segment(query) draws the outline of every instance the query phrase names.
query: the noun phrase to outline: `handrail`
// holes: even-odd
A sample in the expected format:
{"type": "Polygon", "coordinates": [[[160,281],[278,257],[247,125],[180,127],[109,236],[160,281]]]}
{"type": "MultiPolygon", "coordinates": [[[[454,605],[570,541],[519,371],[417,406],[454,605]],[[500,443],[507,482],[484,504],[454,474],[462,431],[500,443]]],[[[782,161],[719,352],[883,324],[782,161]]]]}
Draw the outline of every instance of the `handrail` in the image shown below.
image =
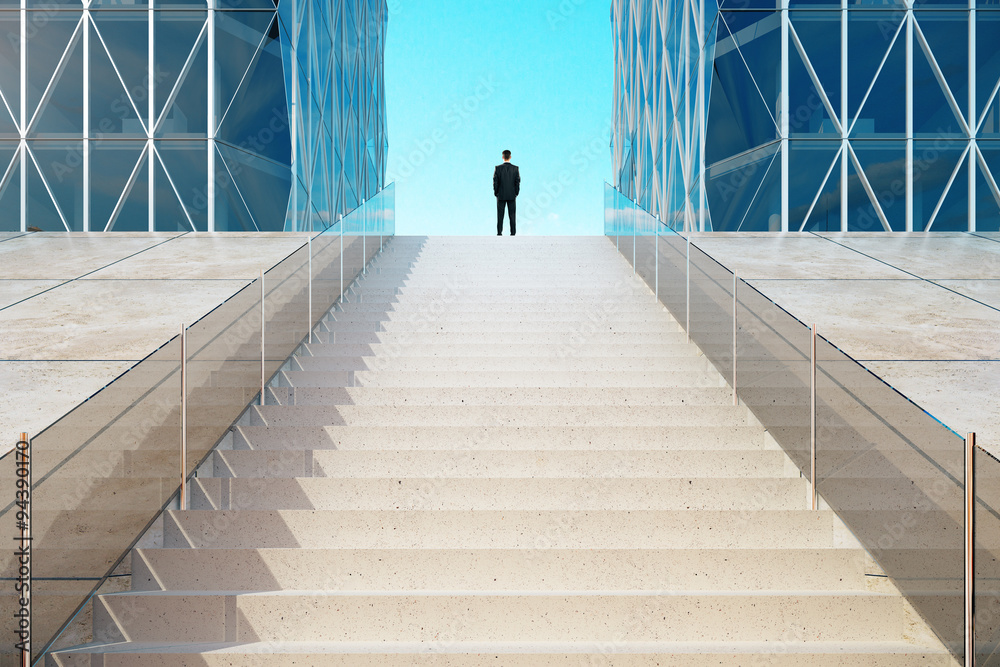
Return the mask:
{"type": "MultiPolygon", "coordinates": [[[[260,380],[272,381],[291,354],[309,339],[310,333],[394,232],[394,188],[391,184],[367,202],[303,244],[254,280],[33,438],[33,546],[32,663],[39,662],[165,510],[180,505],[180,491],[249,407],[264,398],[260,380]],[[378,237],[378,243],[367,243],[365,236],[378,237]]],[[[14,485],[2,484],[10,492],[0,499],[0,529],[14,537],[14,485]]],[[[0,552],[1,579],[14,581],[13,549],[0,552]]],[[[14,480],[13,457],[0,457],[0,479],[14,480]]],[[[14,596],[0,596],[0,614],[16,623],[13,613],[14,596]]],[[[14,652],[14,641],[0,640],[0,656],[14,652]]]]}
{"type": "Polygon", "coordinates": [[[679,234],[608,183],[605,192],[605,232],[707,357],[810,483],[816,498],[835,512],[953,654],[966,659],[966,665],[990,657],[1000,638],[996,585],[1000,578],[994,564],[1000,560],[1000,462],[945,424],[745,281],[690,240],[690,235],[679,234]],[[965,479],[993,481],[989,483],[967,483],[965,479]],[[740,384],[735,384],[738,358],[740,384]]]}

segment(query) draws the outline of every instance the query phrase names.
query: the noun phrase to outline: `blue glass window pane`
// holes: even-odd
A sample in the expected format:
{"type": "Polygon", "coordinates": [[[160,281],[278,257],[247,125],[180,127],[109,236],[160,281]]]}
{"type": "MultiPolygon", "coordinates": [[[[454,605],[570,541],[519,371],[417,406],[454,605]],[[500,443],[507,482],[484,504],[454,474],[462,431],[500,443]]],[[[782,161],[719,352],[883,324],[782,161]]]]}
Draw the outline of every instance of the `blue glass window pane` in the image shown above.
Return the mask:
{"type": "MultiPolygon", "coordinates": [[[[0,90],[6,102],[6,109],[0,110],[12,117],[12,122],[18,119],[20,104],[20,39],[0,39],[0,90]]],[[[0,31],[5,35],[20,35],[20,12],[0,11],[0,31]]]]}
{"type": "Polygon", "coordinates": [[[41,103],[29,131],[30,137],[65,138],[83,137],[83,38],[77,37],[63,62],[56,70],[48,92],[41,103]]]}
{"type": "Polygon", "coordinates": [[[835,159],[841,142],[825,141],[789,141],[789,231],[840,231],[840,184],[841,176],[839,159],[835,159]]]}
{"type": "Polygon", "coordinates": [[[725,15],[726,22],[721,23],[717,42],[709,110],[709,124],[711,128],[706,143],[706,160],[709,164],[769,142],[778,136],[773,114],[778,105],[777,65],[774,54],[780,47],[780,16],[776,13],[752,12],[731,12],[725,15]]]}
{"type": "MultiPolygon", "coordinates": [[[[11,159],[7,158],[7,163],[2,166],[8,179],[6,183],[0,183],[0,231],[21,231],[21,203],[20,172],[21,166],[19,161],[8,171],[11,159]]],[[[16,151],[17,145],[8,145],[0,149],[6,157],[8,152],[16,151]]]]}
{"type": "Polygon", "coordinates": [[[1000,80],[1000,51],[997,47],[1000,42],[1000,12],[992,11],[976,12],[976,73],[977,121],[986,110],[986,120],[979,136],[1000,136],[1000,108],[996,94],[1000,80]]]}
{"type": "Polygon", "coordinates": [[[950,187],[932,224],[930,224],[929,231],[969,231],[969,199],[968,180],[969,176],[968,159],[961,160],[961,162],[950,187]]]}
{"type": "Polygon", "coordinates": [[[913,120],[915,137],[933,137],[963,134],[961,125],[944,93],[942,88],[929,63],[924,52],[915,38],[913,52],[913,120]]]}
{"type": "Polygon", "coordinates": [[[69,169],[62,184],[55,177],[54,171],[63,169],[59,166],[54,169],[52,164],[61,165],[65,150],[58,142],[33,142],[29,144],[28,169],[28,224],[49,232],[66,231],[79,231],[83,229],[83,216],[74,219],[75,205],[83,197],[75,197],[74,191],[78,193],[82,191],[83,178],[82,169],[69,169]],[[29,154],[34,152],[34,160],[29,154]]]}
{"type": "Polygon", "coordinates": [[[230,231],[243,232],[254,232],[259,231],[248,210],[240,192],[234,182],[226,162],[217,151],[215,165],[215,172],[216,194],[214,203],[215,209],[215,230],[222,232],[230,231]]]}
{"type": "MultiPolygon", "coordinates": [[[[715,165],[707,170],[706,192],[713,223],[713,231],[740,231],[752,209],[756,206],[755,200],[778,153],[779,144],[773,144],[715,165]]],[[[759,211],[754,211],[751,220],[758,225],[762,219],[766,221],[771,214],[777,214],[779,218],[778,226],[780,230],[780,205],[777,211],[766,205],[759,211]]],[[[767,200],[764,204],[773,204],[767,200]]]]}
{"type": "Polygon", "coordinates": [[[155,69],[156,77],[154,84],[155,108],[158,116],[161,112],[200,36],[206,20],[206,13],[198,11],[163,11],[154,13],[155,69]]]}
{"type": "Polygon", "coordinates": [[[292,179],[289,168],[222,144],[217,147],[226,162],[244,201],[261,231],[283,231],[292,179]]]}
{"type": "Polygon", "coordinates": [[[841,73],[840,69],[841,55],[841,17],[839,12],[790,11],[790,20],[825,92],[835,112],[839,113],[841,96],[840,91],[841,73]]]}
{"type": "MultiPolygon", "coordinates": [[[[107,117],[112,128],[103,133],[119,133],[136,136],[146,136],[145,128],[137,124],[138,117],[148,122],[149,93],[148,20],[147,12],[135,12],[103,10],[91,13],[98,39],[92,41],[92,59],[100,47],[106,47],[107,53],[99,56],[91,75],[95,73],[100,79],[91,85],[93,96],[109,99],[91,113],[98,116],[94,122],[108,126],[100,121],[107,117]],[[117,87],[113,81],[120,77],[117,87]],[[120,90],[123,82],[126,91],[120,90]],[[94,90],[95,86],[100,86],[101,90],[94,90]],[[106,61],[109,53],[111,62],[106,61]],[[128,96],[121,97],[127,90],[128,96]]],[[[163,78],[158,67],[156,81],[163,78]]]]}
{"type": "MultiPolygon", "coordinates": [[[[83,148],[82,141],[69,142],[57,141],[33,141],[28,144],[53,199],[61,211],[71,231],[83,231],[83,148]]],[[[37,189],[31,192],[33,186],[29,186],[29,191],[36,200],[42,199],[42,193],[37,189]]]]}
{"type": "MultiPolygon", "coordinates": [[[[96,31],[91,26],[90,53],[90,129],[92,137],[99,138],[111,136],[144,138],[147,134],[138,114],[147,114],[145,87],[140,87],[133,90],[143,106],[137,108],[132,96],[123,87],[122,81],[96,31]]],[[[146,26],[145,21],[135,21],[133,25],[144,31],[146,26]]]]}
{"type": "MultiPolygon", "coordinates": [[[[275,9],[279,4],[277,0],[217,0],[216,7],[220,9],[275,9]]],[[[289,2],[284,4],[292,4],[289,2]]]]}
{"type": "MultiPolygon", "coordinates": [[[[1000,231],[1000,204],[997,196],[1000,192],[994,193],[993,188],[998,186],[995,177],[993,183],[989,183],[983,173],[981,165],[977,165],[975,170],[976,176],[976,231],[1000,231]]],[[[980,142],[979,146],[990,170],[993,174],[992,166],[997,164],[998,158],[1000,158],[1000,145],[995,142],[980,142]]]]}
{"type": "MultiPolygon", "coordinates": [[[[106,141],[92,141],[90,145],[91,158],[91,230],[104,232],[135,168],[145,146],[145,142],[137,141],[106,141]]],[[[141,230],[145,232],[148,228],[143,218],[141,230]]]]}
{"type": "Polygon", "coordinates": [[[111,226],[111,231],[149,231],[149,160],[145,156],[139,168],[125,193],[124,200],[117,216],[112,219],[111,226]]]}
{"type": "Polygon", "coordinates": [[[206,0],[156,0],[155,5],[156,9],[167,8],[173,9],[176,8],[189,8],[193,9],[200,8],[205,8],[207,4],[206,0]]]}
{"type": "Polygon", "coordinates": [[[222,118],[229,107],[249,67],[258,48],[265,43],[274,19],[274,12],[217,12],[215,19],[216,53],[226,53],[226,58],[217,58],[214,65],[216,78],[218,118],[222,118]]]}
{"type": "Polygon", "coordinates": [[[201,39],[196,48],[195,55],[190,61],[186,71],[182,72],[176,84],[176,89],[171,92],[172,97],[166,101],[169,105],[158,121],[156,137],[168,136],[175,137],[206,137],[208,128],[207,115],[207,73],[208,65],[207,50],[207,40],[201,39]]]}
{"type": "Polygon", "coordinates": [[[793,44],[789,45],[789,136],[818,135],[830,135],[839,136],[820,91],[805,65],[798,48],[793,44]]]}
{"type": "Polygon", "coordinates": [[[944,76],[946,82],[961,110],[967,111],[969,68],[968,36],[970,12],[934,11],[915,11],[914,16],[944,76]]]}
{"type": "Polygon", "coordinates": [[[81,16],[79,12],[71,11],[54,13],[50,11],[28,11],[27,16],[27,27],[30,37],[27,41],[27,114],[31,117],[37,108],[71,40],[79,42],[80,36],[75,34],[81,16]]]}
{"type": "Polygon", "coordinates": [[[914,0],[914,6],[918,7],[929,6],[945,6],[949,5],[953,7],[958,6],[968,6],[968,0],[914,0]]]}
{"type": "Polygon", "coordinates": [[[18,169],[19,158],[17,154],[19,149],[19,142],[0,142],[0,231],[14,231],[20,229],[20,179],[15,180],[15,173],[18,169]],[[4,204],[16,198],[17,204],[16,210],[5,211],[4,204]],[[8,190],[15,194],[8,199],[5,195],[8,190]]]}
{"type": "Polygon", "coordinates": [[[91,10],[112,11],[116,9],[144,9],[148,8],[149,0],[91,0],[90,5],[91,10]]]}
{"type": "Polygon", "coordinates": [[[155,230],[165,232],[182,231],[180,232],[194,231],[185,210],[181,205],[178,196],[179,189],[176,183],[171,183],[172,178],[165,171],[159,160],[154,160],[155,165],[154,176],[155,197],[154,202],[155,230]]]}
{"type": "Polygon", "coordinates": [[[947,184],[966,146],[964,141],[936,140],[938,141],[914,141],[913,174],[913,209],[914,231],[924,231],[945,190],[947,184]]]}
{"type": "Polygon", "coordinates": [[[853,142],[855,153],[866,175],[880,205],[893,231],[906,231],[906,215],[905,196],[906,182],[905,143],[901,141],[888,141],[866,142],[853,142]]]}
{"type": "Polygon", "coordinates": [[[159,158],[177,189],[180,201],[197,229],[203,231],[208,229],[207,154],[207,141],[158,141],[157,146],[159,158]]]}
{"type": "Polygon", "coordinates": [[[848,105],[850,118],[854,118],[850,133],[851,137],[905,137],[906,63],[905,36],[900,29],[899,15],[880,12],[851,12],[849,27],[850,41],[856,44],[849,50],[848,105]]]}
{"type": "Polygon", "coordinates": [[[281,45],[277,39],[269,36],[265,41],[263,49],[246,76],[219,128],[218,138],[230,144],[261,155],[286,165],[291,163],[291,140],[289,129],[288,109],[282,65],[281,45]]]}

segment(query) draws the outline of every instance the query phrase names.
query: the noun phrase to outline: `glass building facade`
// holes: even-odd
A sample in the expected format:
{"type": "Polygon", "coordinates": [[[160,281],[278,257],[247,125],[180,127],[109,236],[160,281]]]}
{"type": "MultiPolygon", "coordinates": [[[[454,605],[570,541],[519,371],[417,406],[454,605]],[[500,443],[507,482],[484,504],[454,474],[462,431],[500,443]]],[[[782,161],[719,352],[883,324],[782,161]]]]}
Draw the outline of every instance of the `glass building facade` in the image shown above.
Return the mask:
{"type": "Polygon", "coordinates": [[[304,231],[324,229],[384,186],[386,140],[382,66],[387,17],[386,0],[86,0],[0,0],[0,230],[89,231],[304,231]]]}
{"type": "Polygon", "coordinates": [[[615,43],[615,97],[612,151],[617,189],[675,229],[715,231],[991,231],[1000,230],[1000,3],[978,0],[724,0],[613,0],[611,12],[615,43]]]}

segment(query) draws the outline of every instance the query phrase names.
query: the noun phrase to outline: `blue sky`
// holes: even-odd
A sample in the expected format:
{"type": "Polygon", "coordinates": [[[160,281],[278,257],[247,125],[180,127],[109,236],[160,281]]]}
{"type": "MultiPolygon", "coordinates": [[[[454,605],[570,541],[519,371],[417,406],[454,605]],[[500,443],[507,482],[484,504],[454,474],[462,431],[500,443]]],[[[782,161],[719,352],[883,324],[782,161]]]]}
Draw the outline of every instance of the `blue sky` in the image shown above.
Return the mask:
{"type": "Polygon", "coordinates": [[[613,66],[609,0],[387,0],[390,14],[385,59],[386,98],[389,136],[388,179],[396,182],[397,233],[403,235],[495,234],[496,206],[492,191],[492,173],[503,149],[510,149],[523,177],[518,204],[518,234],[602,234],[603,225],[603,182],[611,178],[609,141],[612,104],[613,66]]]}

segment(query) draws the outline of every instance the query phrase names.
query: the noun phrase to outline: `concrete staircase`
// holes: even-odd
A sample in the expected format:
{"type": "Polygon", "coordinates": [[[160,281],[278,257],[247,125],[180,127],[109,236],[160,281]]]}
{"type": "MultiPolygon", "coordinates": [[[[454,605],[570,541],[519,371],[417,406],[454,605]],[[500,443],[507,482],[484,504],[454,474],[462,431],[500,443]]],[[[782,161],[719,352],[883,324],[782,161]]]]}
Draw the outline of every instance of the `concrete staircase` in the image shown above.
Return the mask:
{"type": "Polygon", "coordinates": [[[192,484],[190,511],[171,511],[132,557],[131,591],[99,595],[93,602],[93,642],[49,655],[49,665],[121,667],[342,665],[346,666],[733,665],[898,666],[956,664],[831,511],[808,511],[806,483],[745,407],[732,407],[731,390],[605,238],[482,238],[395,238],[272,385],[266,406],[253,408],[192,484]]]}

